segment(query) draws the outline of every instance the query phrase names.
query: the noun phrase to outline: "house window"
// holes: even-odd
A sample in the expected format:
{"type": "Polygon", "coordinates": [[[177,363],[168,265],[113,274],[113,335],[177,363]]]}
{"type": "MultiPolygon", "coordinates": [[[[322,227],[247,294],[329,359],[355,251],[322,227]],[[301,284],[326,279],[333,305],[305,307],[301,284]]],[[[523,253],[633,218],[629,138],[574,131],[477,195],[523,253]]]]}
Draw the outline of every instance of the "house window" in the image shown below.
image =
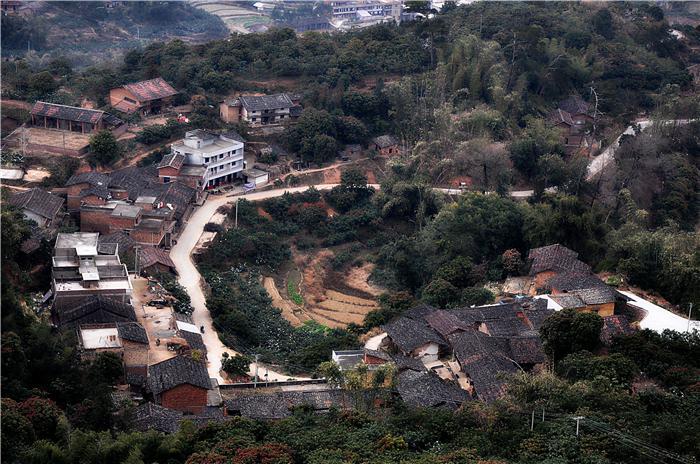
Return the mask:
{"type": "Polygon", "coordinates": [[[219,159],[223,159],[224,155],[223,153],[219,155],[219,159]]]}
{"type": "Polygon", "coordinates": [[[205,157],[204,160],[205,163],[209,163],[210,159],[205,157]]]}
{"type": "Polygon", "coordinates": [[[255,116],[254,118],[253,116],[252,121],[255,122],[256,120],[255,116]]]}
{"type": "Polygon", "coordinates": [[[163,183],[170,183],[170,179],[171,181],[170,177],[166,177],[168,176],[164,177],[163,178],[163,183]]]}

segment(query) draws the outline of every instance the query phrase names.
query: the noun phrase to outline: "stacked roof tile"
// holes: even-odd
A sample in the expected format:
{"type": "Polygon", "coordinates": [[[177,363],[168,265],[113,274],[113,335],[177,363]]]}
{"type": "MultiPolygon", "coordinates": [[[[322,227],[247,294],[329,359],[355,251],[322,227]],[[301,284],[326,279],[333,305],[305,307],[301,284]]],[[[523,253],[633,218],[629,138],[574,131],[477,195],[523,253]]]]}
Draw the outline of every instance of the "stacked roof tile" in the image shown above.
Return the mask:
{"type": "Polygon", "coordinates": [[[156,395],[180,385],[188,384],[209,390],[211,387],[211,382],[206,368],[204,364],[187,356],[178,356],[153,365],[149,366],[147,384],[150,391],[156,395]]]}
{"type": "Polygon", "coordinates": [[[139,102],[146,102],[160,99],[172,96],[178,93],[173,87],[160,77],[153,79],[125,85],[124,88],[134,95],[139,102]]]}
{"type": "Polygon", "coordinates": [[[17,207],[28,211],[47,219],[53,219],[60,210],[64,203],[63,199],[39,188],[35,188],[12,195],[9,199],[8,203],[17,207]]]}
{"type": "Polygon", "coordinates": [[[81,302],[78,306],[70,305],[63,306],[59,305],[56,306],[56,313],[57,321],[60,326],[71,326],[79,324],[94,323],[131,322],[137,321],[134,309],[131,305],[119,302],[103,296],[95,295],[87,298],[81,302]]]}

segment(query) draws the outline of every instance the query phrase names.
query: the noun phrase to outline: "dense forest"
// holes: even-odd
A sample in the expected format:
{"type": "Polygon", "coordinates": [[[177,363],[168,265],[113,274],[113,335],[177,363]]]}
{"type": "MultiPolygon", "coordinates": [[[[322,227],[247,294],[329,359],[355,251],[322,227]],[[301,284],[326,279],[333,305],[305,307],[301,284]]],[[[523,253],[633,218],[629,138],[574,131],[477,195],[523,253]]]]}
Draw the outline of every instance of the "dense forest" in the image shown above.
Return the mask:
{"type": "MultiPolygon", "coordinates": [[[[700,60],[688,44],[700,41],[700,30],[678,25],[688,41],[674,40],[661,8],[647,3],[482,3],[456,8],[449,6],[433,19],[394,26],[386,24],[344,34],[295,33],[285,28],[192,46],[178,39],[131,49],[118,65],[102,64],[80,71],[68,58],[2,60],[2,97],[76,104],[86,96],[105,110],[110,87],[160,75],[181,91],[177,103],[193,102],[198,127],[220,128],[214,105],[231,92],[293,90],[303,93],[305,108],[298,124],[278,141],[305,161],[321,164],[333,158],[339,147],[385,132],[397,134],[408,151],[407,157],[389,163],[380,190],[369,189],[362,171],[348,170],[334,190],[282,196],[257,205],[240,201],[240,228],[224,230],[197,263],[212,292],[207,303],[224,341],[246,353],[257,353],[292,372],[311,372],[336,349],[357,347],[359,337],[420,301],[447,308],[493,301],[485,285],[519,273],[528,248],[559,242],[578,252],[587,263],[685,308],[691,302],[700,307],[700,240],[697,232],[700,143],[700,122],[679,126],[658,123],[623,138],[614,164],[595,182],[586,181],[586,161],[566,156],[556,133],[544,124],[544,115],[571,93],[599,102],[598,134],[609,143],[638,115],[658,120],[698,118],[700,103],[686,67],[700,60]],[[371,278],[388,290],[363,325],[331,330],[311,323],[296,329],[280,317],[258,280],[290,259],[290,250],[335,247],[338,269],[370,260],[376,267],[371,278]],[[452,199],[434,190],[450,173],[472,178],[472,192],[452,199]],[[527,202],[511,200],[509,190],[531,186],[536,192],[527,202]]],[[[36,271],[49,263],[50,243],[28,260],[18,249],[31,230],[20,212],[2,203],[2,461],[10,463],[361,463],[477,463],[646,463],[650,445],[699,460],[699,334],[641,332],[619,339],[603,352],[595,340],[580,346],[572,335],[572,316],[565,314],[551,321],[544,336],[558,354],[552,373],[511,377],[506,397],[490,405],[472,401],[457,411],[410,409],[394,398],[390,388],[378,393],[381,406],[319,416],[301,408],[290,418],[269,424],[241,418],[197,430],[191,423],[173,435],[133,432],[128,413],[116,415],[109,388],[120,375],[119,359],[103,354],[90,363],[80,361],[72,335],[52,330],[37,301],[48,286],[46,273],[36,271]],[[576,437],[574,415],[584,416],[581,435],[576,437]],[[530,429],[532,411],[539,419],[530,429]]],[[[16,24],[3,16],[3,40],[40,42],[41,24],[16,24]]],[[[144,132],[144,143],[164,141],[183,128],[173,123],[144,132]]],[[[129,3],[129,17],[137,18],[142,5],[129,3]]]]}

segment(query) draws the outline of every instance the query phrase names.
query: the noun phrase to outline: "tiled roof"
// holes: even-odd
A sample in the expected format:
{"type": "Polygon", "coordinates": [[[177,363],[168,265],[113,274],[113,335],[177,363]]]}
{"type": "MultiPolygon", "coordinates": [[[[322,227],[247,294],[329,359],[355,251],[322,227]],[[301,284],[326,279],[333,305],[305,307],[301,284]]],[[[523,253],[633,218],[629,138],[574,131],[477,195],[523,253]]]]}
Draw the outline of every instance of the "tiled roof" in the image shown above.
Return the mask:
{"type": "Polygon", "coordinates": [[[247,110],[252,111],[287,108],[294,106],[288,95],[284,93],[279,94],[258,96],[239,96],[238,98],[242,105],[247,110]]]}
{"type": "Polygon", "coordinates": [[[178,331],[178,336],[186,340],[191,349],[195,349],[201,351],[204,355],[207,352],[206,345],[204,344],[202,335],[200,333],[196,333],[184,330],[178,331]]]}
{"type": "Polygon", "coordinates": [[[188,384],[209,390],[211,388],[211,384],[207,370],[204,364],[187,356],[178,356],[148,367],[148,384],[150,391],[154,394],[158,394],[171,389],[179,385],[188,384]]]}
{"type": "Polygon", "coordinates": [[[182,166],[184,164],[185,156],[181,154],[170,153],[165,155],[162,160],[158,163],[157,168],[172,167],[179,170],[182,166]]]}
{"type": "Polygon", "coordinates": [[[124,253],[130,251],[137,243],[134,239],[129,236],[126,232],[122,231],[117,231],[110,234],[105,235],[101,235],[98,239],[98,246],[102,244],[118,244],[118,253],[124,253]]]}
{"type": "Polygon", "coordinates": [[[163,249],[150,246],[144,246],[139,253],[139,263],[140,269],[145,269],[157,263],[175,269],[175,266],[167,251],[163,249]]]}
{"type": "Polygon", "coordinates": [[[155,100],[172,96],[178,93],[173,87],[160,77],[153,79],[125,85],[124,88],[130,92],[141,102],[145,102],[155,100]]]}
{"type": "Polygon", "coordinates": [[[442,310],[436,310],[426,315],[425,319],[429,326],[445,337],[453,333],[458,331],[471,329],[471,327],[463,321],[458,318],[455,314],[442,310]]]}
{"type": "Polygon", "coordinates": [[[31,212],[48,219],[53,219],[61,208],[64,202],[63,198],[54,195],[39,188],[33,188],[33,189],[18,193],[10,196],[8,203],[31,212]]]}
{"type": "Polygon", "coordinates": [[[108,243],[98,242],[97,248],[98,254],[103,255],[116,255],[118,252],[118,243],[108,243]]]}
{"type": "Polygon", "coordinates": [[[133,409],[132,422],[135,429],[144,432],[148,430],[154,430],[165,433],[173,433],[178,431],[183,414],[179,411],[170,409],[148,402],[133,409]]]}
{"type": "Polygon", "coordinates": [[[620,315],[614,315],[602,318],[604,322],[600,337],[602,342],[607,345],[610,345],[616,336],[632,335],[636,330],[631,326],[627,317],[620,315]]]}
{"type": "Polygon", "coordinates": [[[398,140],[394,136],[390,135],[381,135],[373,139],[373,142],[381,148],[385,148],[393,146],[398,145],[398,140]]]}
{"type": "Polygon", "coordinates": [[[408,318],[402,316],[383,326],[382,328],[388,335],[392,342],[396,345],[404,352],[410,352],[417,348],[429,343],[436,343],[440,345],[446,345],[445,341],[436,331],[432,329],[424,322],[408,318]]]}
{"type": "Polygon", "coordinates": [[[401,355],[394,355],[393,360],[396,365],[398,371],[409,370],[420,372],[427,370],[424,364],[417,358],[409,357],[401,355]]]}
{"type": "Polygon", "coordinates": [[[591,105],[580,97],[575,95],[569,97],[563,101],[559,102],[558,107],[563,110],[573,115],[580,114],[592,115],[591,105]]]}
{"type": "Polygon", "coordinates": [[[299,406],[306,405],[316,411],[327,411],[333,408],[344,410],[354,408],[357,398],[350,392],[344,390],[334,389],[332,390],[304,391],[294,391],[259,394],[246,392],[237,397],[225,401],[225,407],[230,415],[238,415],[249,418],[263,420],[281,419],[291,415],[292,409],[299,406]]]}
{"type": "Polygon", "coordinates": [[[484,322],[489,335],[497,337],[510,336],[518,335],[530,329],[525,322],[519,318],[514,316],[505,318],[489,320],[484,322]]]}
{"type": "Polygon", "coordinates": [[[545,283],[546,287],[561,292],[566,292],[576,290],[591,288],[609,288],[602,280],[595,275],[590,273],[570,272],[563,272],[550,278],[545,283]]]}
{"type": "Polygon", "coordinates": [[[92,185],[87,188],[82,190],[79,195],[81,199],[82,198],[90,196],[95,196],[106,200],[112,198],[108,188],[103,185],[92,185]]]}
{"type": "Polygon", "coordinates": [[[509,349],[512,359],[521,364],[537,364],[545,362],[546,358],[542,347],[542,343],[539,336],[531,336],[527,337],[512,337],[508,339],[509,349]]]}
{"type": "Polygon", "coordinates": [[[451,409],[456,409],[464,402],[470,399],[468,393],[460,388],[457,384],[443,380],[433,373],[427,371],[419,372],[411,370],[407,370],[398,375],[397,388],[398,393],[404,402],[412,406],[428,408],[437,407],[445,407],[451,409]]]}
{"type": "Polygon", "coordinates": [[[104,111],[69,106],[45,102],[37,101],[31,110],[31,114],[39,116],[43,116],[79,122],[83,122],[95,124],[99,123],[105,115],[104,111]]]}
{"type": "Polygon", "coordinates": [[[146,331],[140,323],[128,322],[130,323],[121,322],[117,323],[118,334],[120,338],[131,341],[139,343],[148,344],[149,342],[148,337],[146,331]]]}
{"type": "Polygon", "coordinates": [[[90,323],[106,323],[136,321],[136,317],[134,309],[131,305],[123,303],[101,296],[96,295],[86,298],[80,305],[76,306],[56,307],[56,315],[60,326],[90,323]]]}
{"type": "Polygon", "coordinates": [[[547,120],[554,125],[562,123],[572,126],[575,124],[570,113],[558,108],[549,114],[547,120]]]}
{"type": "Polygon", "coordinates": [[[562,307],[562,309],[571,309],[582,308],[587,305],[575,294],[570,294],[566,293],[568,294],[549,295],[550,298],[562,307]]]}
{"type": "Polygon", "coordinates": [[[563,246],[558,244],[532,249],[531,249],[527,258],[532,262],[530,270],[530,275],[535,275],[541,272],[547,271],[564,272],[590,273],[590,267],[584,263],[578,260],[578,253],[563,246]]]}
{"type": "Polygon", "coordinates": [[[437,309],[427,304],[421,304],[414,307],[403,312],[401,316],[413,319],[423,321],[426,315],[430,314],[437,309]]]}
{"type": "Polygon", "coordinates": [[[69,186],[86,183],[92,185],[102,185],[106,186],[109,184],[110,178],[108,175],[94,171],[90,171],[77,174],[71,176],[66,183],[66,186],[69,186]]]}
{"type": "Polygon", "coordinates": [[[470,332],[460,332],[449,337],[455,356],[459,362],[463,372],[469,376],[476,391],[478,397],[487,402],[497,399],[504,393],[505,383],[500,375],[517,373],[518,369],[513,362],[509,360],[508,347],[509,349],[508,339],[499,339],[495,337],[490,337],[475,330],[470,332]]]}

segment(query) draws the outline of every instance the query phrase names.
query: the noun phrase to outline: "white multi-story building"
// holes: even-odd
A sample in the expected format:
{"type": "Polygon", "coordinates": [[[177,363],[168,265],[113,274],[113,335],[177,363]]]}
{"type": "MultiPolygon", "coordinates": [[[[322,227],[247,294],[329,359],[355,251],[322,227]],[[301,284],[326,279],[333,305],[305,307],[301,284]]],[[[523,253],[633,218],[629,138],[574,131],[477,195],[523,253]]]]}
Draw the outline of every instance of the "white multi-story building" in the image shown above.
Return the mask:
{"type": "Polygon", "coordinates": [[[338,0],[330,2],[333,9],[333,20],[337,22],[342,21],[352,23],[359,22],[363,22],[374,19],[382,19],[389,20],[393,19],[397,23],[401,22],[402,4],[401,0],[338,0]]]}
{"type": "MultiPolygon", "coordinates": [[[[200,129],[186,132],[185,138],[171,145],[172,155],[168,158],[174,159],[168,164],[178,172],[173,174],[173,178],[182,177],[188,173],[196,171],[197,177],[197,186],[201,188],[207,188],[230,182],[241,177],[241,172],[245,169],[244,152],[244,141],[236,132],[230,131],[219,135],[200,129]]],[[[165,166],[158,166],[162,170],[165,166]]],[[[158,173],[163,177],[162,173],[158,173]]]]}

